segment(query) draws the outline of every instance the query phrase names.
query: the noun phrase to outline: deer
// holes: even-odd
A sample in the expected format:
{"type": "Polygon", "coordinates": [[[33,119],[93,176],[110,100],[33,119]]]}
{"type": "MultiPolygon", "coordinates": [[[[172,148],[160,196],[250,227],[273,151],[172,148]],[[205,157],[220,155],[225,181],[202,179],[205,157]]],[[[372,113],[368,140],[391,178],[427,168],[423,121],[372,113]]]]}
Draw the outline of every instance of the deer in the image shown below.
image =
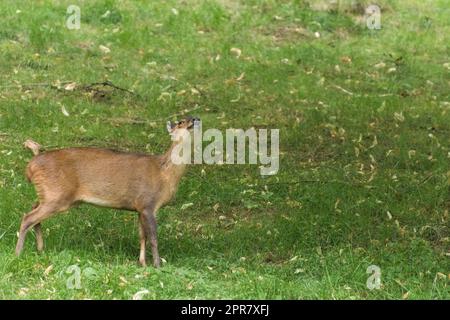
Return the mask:
{"type": "Polygon", "coordinates": [[[167,129],[173,142],[170,147],[163,155],[153,155],[124,152],[101,148],[83,147],[65,148],[40,152],[41,146],[32,140],[28,140],[23,144],[32,151],[34,156],[29,162],[25,171],[28,181],[34,185],[38,197],[38,201],[29,213],[24,215],[21,222],[15,253],[18,257],[22,252],[27,232],[33,227],[35,233],[37,250],[43,252],[44,244],[41,223],[46,219],[58,213],[66,211],[78,203],[87,203],[99,206],[138,212],[139,218],[139,228],[140,248],[139,261],[142,266],[146,268],[146,244],[150,241],[154,267],[159,268],[161,264],[158,248],[156,215],[159,209],[165,205],[174,197],[181,179],[185,172],[187,162],[172,161],[172,154],[177,147],[190,147],[191,139],[186,139],[187,135],[192,133],[192,129],[199,124],[200,119],[189,116],[176,122],[167,121],[167,129]]]}

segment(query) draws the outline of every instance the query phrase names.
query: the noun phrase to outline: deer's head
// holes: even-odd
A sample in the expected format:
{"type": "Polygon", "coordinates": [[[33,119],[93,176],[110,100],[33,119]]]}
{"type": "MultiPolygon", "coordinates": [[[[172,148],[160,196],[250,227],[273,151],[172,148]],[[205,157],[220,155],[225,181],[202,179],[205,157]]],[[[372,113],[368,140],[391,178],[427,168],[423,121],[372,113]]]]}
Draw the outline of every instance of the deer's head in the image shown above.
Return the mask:
{"type": "Polygon", "coordinates": [[[190,133],[194,127],[198,126],[200,123],[200,119],[197,117],[187,116],[187,117],[176,122],[167,121],[167,129],[172,138],[172,140],[177,141],[181,139],[184,136],[190,133]]]}

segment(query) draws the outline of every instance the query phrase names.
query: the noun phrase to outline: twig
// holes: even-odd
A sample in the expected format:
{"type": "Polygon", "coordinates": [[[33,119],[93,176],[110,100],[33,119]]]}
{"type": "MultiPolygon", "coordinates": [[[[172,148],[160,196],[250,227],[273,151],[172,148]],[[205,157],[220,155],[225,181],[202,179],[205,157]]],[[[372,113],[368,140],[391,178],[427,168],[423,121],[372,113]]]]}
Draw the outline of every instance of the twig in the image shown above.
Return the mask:
{"type": "Polygon", "coordinates": [[[110,81],[106,81],[102,82],[99,82],[90,84],[84,87],[86,89],[92,89],[92,87],[100,85],[105,86],[109,86],[115,89],[119,90],[124,91],[131,94],[136,94],[136,93],[128,89],[122,88],[115,85],[110,81]]]}
{"type": "Polygon", "coordinates": [[[331,85],[336,88],[349,95],[353,96],[355,94],[337,85],[333,85],[335,84],[331,85]]]}
{"type": "MultiPolygon", "coordinates": [[[[58,87],[58,85],[62,85],[72,83],[75,81],[61,81],[63,82],[53,83],[38,83],[18,84],[2,85],[0,88],[12,88],[17,87],[15,88],[32,87],[58,87]]],[[[89,84],[84,86],[85,90],[88,90],[93,89],[94,86],[108,86],[118,90],[126,92],[134,95],[138,95],[136,93],[128,89],[127,89],[117,86],[110,81],[106,81],[102,82],[98,82],[89,84]]]]}
{"type": "MultiPolygon", "coordinates": [[[[334,84],[332,84],[332,88],[333,87],[351,96],[355,96],[359,97],[361,96],[360,94],[356,94],[356,95],[352,92],[346,89],[334,84]]],[[[390,93],[383,93],[385,94],[369,95],[364,95],[364,97],[384,97],[393,96],[396,94],[390,93]]]]}
{"type": "Polygon", "coordinates": [[[379,97],[383,97],[392,96],[395,94],[389,93],[384,93],[386,94],[381,94],[377,96],[379,97]]]}

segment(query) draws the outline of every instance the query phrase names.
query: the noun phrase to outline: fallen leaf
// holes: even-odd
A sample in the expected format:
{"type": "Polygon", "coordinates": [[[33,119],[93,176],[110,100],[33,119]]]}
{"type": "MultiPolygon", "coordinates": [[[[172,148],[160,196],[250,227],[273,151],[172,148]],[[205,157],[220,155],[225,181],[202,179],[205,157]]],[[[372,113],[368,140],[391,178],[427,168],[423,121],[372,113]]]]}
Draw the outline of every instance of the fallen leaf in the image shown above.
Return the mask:
{"type": "Polygon", "coordinates": [[[53,265],[48,266],[45,270],[44,273],[45,276],[49,276],[48,275],[53,269],[53,265]]]}
{"type": "Polygon", "coordinates": [[[395,112],[394,115],[394,117],[397,121],[402,122],[406,119],[405,118],[402,112],[399,113],[395,112]]]}
{"type": "Polygon", "coordinates": [[[101,45],[99,45],[99,49],[103,52],[101,53],[107,54],[111,52],[111,51],[108,47],[101,45]]]}
{"type": "Polygon", "coordinates": [[[240,57],[242,52],[241,49],[237,48],[231,48],[230,51],[232,53],[238,58],[240,57]]]}
{"type": "Polygon", "coordinates": [[[346,56],[342,56],[341,59],[342,62],[345,63],[351,63],[352,61],[352,59],[350,57],[346,56]]]}
{"type": "Polygon", "coordinates": [[[107,18],[110,14],[111,13],[110,10],[107,10],[102,16],[101,14],[101,18],[107,18]]]}
{"type": "Polygon", "coordinates": [[[28,293],[30,289],[28,288],[20,288],[19,293],[19,295],[23,296],[27,294],[28,293]]]}
{"type": "Polygon", "coordinates": [[[241,73],[241,74],[237,79],[236,77],[236,81],[240,81],[243,80],[244,76],[245,78],[245,72],[241,73]]]}
{"type": "Polygon", "coordinates": [[[171,98],[171,94],[168,92],[162,92],[158,98],[157,100],[159,101],[163,100],[161,101],[165,101],[166,96],[167,97],[171,98]]]}
{"type": "Polygon", "coordinates": [[[181,206],[181,210],[184,210],[194,205],[192,204],[194,203],[186,203],[181,206]]]}
{"type": "Polygon", "coordinates": [[[140,291],[139,291],[134,294],[132,298],[134,300],[142,300],[142,299],[144,295],[149,293],[149,290],[145,289],[140,291]]]}
{"type": "Polygon", "coordinates": [[[376,64],[373,66],[377,69],[380,69],[385,67],[387,65],[383,62],[380,62],[376,64]]]}
{"type": "Polygon", "coordinates": [[[65,90],[69,91],[73,91],[76,87],[77,83],[76,85],[76,82],[73,82],[66,84],[64,87],[65,90]]]}
{"type": "Polygon", "coordinates": [[[61,112],[65,115],[63,116],[69,117],[70,115],[66,109],[64,105],[61,107],[61,112]]]}

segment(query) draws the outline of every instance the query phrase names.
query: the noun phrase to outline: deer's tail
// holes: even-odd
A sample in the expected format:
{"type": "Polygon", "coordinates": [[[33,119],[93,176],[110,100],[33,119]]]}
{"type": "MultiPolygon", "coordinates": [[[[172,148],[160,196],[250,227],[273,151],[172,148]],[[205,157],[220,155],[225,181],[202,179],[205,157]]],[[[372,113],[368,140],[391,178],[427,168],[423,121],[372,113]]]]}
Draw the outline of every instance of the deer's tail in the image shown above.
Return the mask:
{"type": "Polygon", "coordinates": [[[38,143],[30,139],[29,139],[25,141],[23,145],[25,147],[30,149],[34,155],[38,155],[40,151],[41,147],[42,146],[38,143]]]}

